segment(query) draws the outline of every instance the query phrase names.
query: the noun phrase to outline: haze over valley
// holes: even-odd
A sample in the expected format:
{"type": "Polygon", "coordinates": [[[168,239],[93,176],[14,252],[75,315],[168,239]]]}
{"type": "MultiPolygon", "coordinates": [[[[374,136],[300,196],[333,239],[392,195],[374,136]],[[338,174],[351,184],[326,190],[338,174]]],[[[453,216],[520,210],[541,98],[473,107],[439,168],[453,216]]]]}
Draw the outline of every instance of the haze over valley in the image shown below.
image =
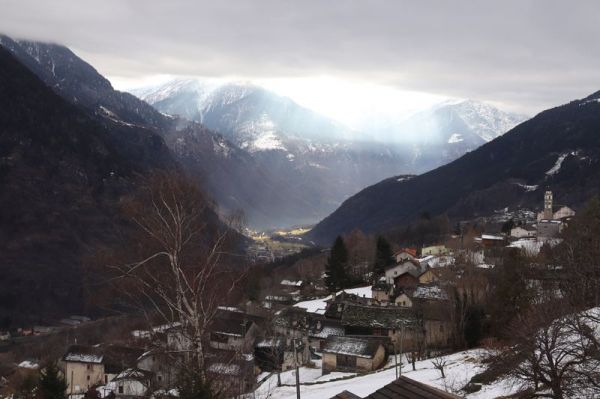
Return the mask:
{"type": "Polygon", "coordinates": [[[138,0],[70,1],[0,0],[0,399],[403,399],[600,398],[600,53],[598,47],[600,4],[595,1],[530,0],[494,2],[463,0],[452,2],[388,0],[330,2],[280,0],[182,1],[138,0]]]}

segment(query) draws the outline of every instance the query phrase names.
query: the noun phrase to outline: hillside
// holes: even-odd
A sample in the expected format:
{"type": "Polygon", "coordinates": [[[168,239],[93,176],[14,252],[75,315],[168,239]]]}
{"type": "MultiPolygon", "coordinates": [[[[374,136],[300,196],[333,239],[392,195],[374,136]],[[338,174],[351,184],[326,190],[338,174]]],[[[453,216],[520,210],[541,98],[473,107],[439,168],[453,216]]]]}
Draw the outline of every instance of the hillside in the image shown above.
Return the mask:
{"type": "MultiPolygon", "coordinates": [[[[58,94],[69,102],[85,110],[87,114],[109,129],[142,128],[151,135],[162,138],[169,148],[172,156],[190,176],[209,192],[224,213],[242,210],[249,225],[255,228],[265,228],[311,222],[318,220],[335,208],[341,201],[333,202],[324,199],[306,186],[313,176],[308,177],[298,169],[291,169],[298,172],[282,175],[278,172],[281,167],[288,167],[288,159],[279,159],[266,165],[261,164],[246,150],[240,148],[223,136],[199,123],[182,118],[165,115],[131,94],[114,90],[111,84],[90,65],[64,46],[52,44],[16,40],[0,35],[0,46],[7,49],[58,94]]],[[[355,187],[352,193],[365,186],[355,187]]]]}
{"type": "Polygon", "coordinates": [[[458,219],[480,215],[508,206],[524,206],[535,207],[541,202],[543,190],[550,189],[554,191],[557,202],[577,206],[600,190],[600,91],[590,96],[543,112],[514,128],[502,136],[465,155],[451,163],[409,180],[394,178],[387,179],[365,189],[344,202],[341,207],[318,224],[309,234],[310,238],[327,245],[339,234],[357,228],[367,232],[384,231],[412,221],[424,212],[428,212],[432,215],[446,213],[452,218],[458,219]]]}
{"type": "Polygon", "coordinates": [[[133,189],[136,176],[157,169],[174,169],[175,164],[162,138],[142,127],[111,123],[101,123],[59,97],[6,50],[0,46],[0,182],[0,252],[2,256],[2,278],[0,282],[0,327],[16,323],[39,322],[41,317],[50,318],[70,312],[81,312],[83,308],[81,258],[92,245],[112,240],[116,219],[117,203],[120,197],[133,189]]]}

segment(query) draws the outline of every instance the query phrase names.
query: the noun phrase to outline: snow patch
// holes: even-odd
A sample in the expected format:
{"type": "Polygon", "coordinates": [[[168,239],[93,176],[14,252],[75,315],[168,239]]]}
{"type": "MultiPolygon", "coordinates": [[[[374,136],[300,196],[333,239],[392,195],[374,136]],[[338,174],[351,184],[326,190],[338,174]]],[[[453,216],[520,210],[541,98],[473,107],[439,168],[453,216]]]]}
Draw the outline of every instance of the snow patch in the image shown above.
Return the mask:
{"type": "Polygon", "coordinates": [[[578,154],[578,151],[574,151],[560,154],[553,167],[544,173],[548,176],[552,176],[558,173],[559,172],[563,162],[569,155],[573,155],[574,156],[578,154]]]}
{"type": "MultiPolygon", "coordinates": [[[[293,306],[306,309],[308,313],[324,314],[327,305],[327,301],[331,300],[333,296],[329,295],[329,296],[313,300],[298,302],[293,306]]],[[[338,292],[337,295],[341,294],[343,292],[350,294],[356,295],[360,297],[368,298],[372,298],[372,286],[367,286],[350,289],[346,289],[338,292]]]]}
{"type": "Polygon", "coordinates": [[[514,183],[517,185],[521,187],[527,192],[531,192],[537,190],[539,186],[537,185],[529,185],[518,183],[514,183]]]}
{"type": "Polygon", "coordinates": [[[451,135],[452,136],[448,139],[448,143],[450,144],[457,143],[464,141],[463,137],[462,135],[458,133],[455,133],[451,135]]]}

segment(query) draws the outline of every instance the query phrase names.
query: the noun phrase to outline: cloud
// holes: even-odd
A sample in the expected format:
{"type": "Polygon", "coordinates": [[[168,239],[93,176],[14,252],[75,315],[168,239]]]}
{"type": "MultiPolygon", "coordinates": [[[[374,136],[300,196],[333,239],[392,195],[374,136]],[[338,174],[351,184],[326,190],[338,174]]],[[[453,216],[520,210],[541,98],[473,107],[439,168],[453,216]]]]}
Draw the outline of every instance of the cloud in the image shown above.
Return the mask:
{"type": "Polygon", "coordinates": [[[566,1],[528,0],[489,2],[475,1],[413,1],[385,0],[357,1],[289,0],[173,1],[133,0],[71,1],[1,0],[0,29],[12,36],[63,43],[92,63],[105,75],[127,77],[167,74],[195,75],[220,77],[271,78],[314,76],[331,76],[456,97],[467,97],[496,102],[527,112],[532,112],[586,95],[600,89],[600,52],[596,51],[600,28],[596,18],[600,12],[600,3],[596,1],[566,1]]]}

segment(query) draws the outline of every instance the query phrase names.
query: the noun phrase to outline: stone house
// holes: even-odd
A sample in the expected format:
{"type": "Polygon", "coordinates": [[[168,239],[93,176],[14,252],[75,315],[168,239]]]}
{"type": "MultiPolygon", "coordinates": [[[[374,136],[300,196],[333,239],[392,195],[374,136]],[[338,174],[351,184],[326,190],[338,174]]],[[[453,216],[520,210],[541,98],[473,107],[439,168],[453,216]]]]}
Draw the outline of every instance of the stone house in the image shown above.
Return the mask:
{"type": "Polygon", "coordinates": [[[237,397],[242,394],[248,393],[253,391],[255,387],[255,363],[253,355],[241,355],[232,351],[211,350],[207,355],[207,376],[216,389],[220,390],[226,397],[237,397]]]}
{"type": "Polygon", "coordinates": [[[397,264],[390,267],[386,268],[385,273],[385,281],[389,284],[394,284],[395,279],[404,274],[409,272],[417,276],[421,273],[421,267],[420,263],[416,260],[405,260],[401,263],[397,264]]]}
{"type": "Polygon", "coordinates": [[[243,317],[238,318],[227,318],[229,319],[218,318],[214,320],[209,327],[210,331],[209,346],[215,349],[236,350],[246,352],[252,350],[254,341],[260,332],[258,327],[253,321],[243,317]]]}
{"type": "Polygon", "coordinates": [[[130,368],[123,371],[113,378],[105,387],[105,393],[111,391],[118,397],[144,397],[152,386],[153,376],[151,372],[144,370],[130,368]]]}
{"type": "Polygon", "coordinates": [[[540,239],[549,238],[553,238],[557,237],[562,230],[563,229],[563,225],[562,221],[558,220],[540,220],[537,224],[537,237],[540,239]]]}
{"type": "Polygon", "coordinates": [[[368,372],[373,371],[381,367],[384,363],[386,356],[386,352],[381,340],[355,337],[344,337],[330,336],[327,340],[323,349],[322,368],[323,374],[327,374],[333,371],[358,372],[368,372]]]}
{"type": "Polygon", "coordinates": [[[308,334],[309,338],[309,343],[311,347],[319,351],[323,349],[326,341],[329,336],[345,336],[345,331],[338,320],[317,319],[319,320],[311,320],[308,334]]]}
{"type": "Polygon", "coordinates": [[[156,386],[160,388],[171,388],[176,382],[177,376],[176,370],[169,366],[170,362],[169,356],[163,348],[157,348],[143,353],[137,360],[137,368],[143,370],[151,372],[153,376],[153,381],[156,386]]]}
{"type": "Polygon", "coordinates": [[[394,303],[398,306],[408,308],[412,307],[412,300],[410,295],[408,291],[404,290],[401,290],[394,300],[394,303]]]}
{"type": "Polygon", "coordinates": [[[115,345],[101,345],[95,346],[73,345],[67,351],[60,361],[67,385],[67,395],[79,395],[85,393],[90,387],[100,384],[104,385],[110,382],[125,370],[131,367],[135,367],[137,359],[142,353],[141,349],[115,345]]]}
{"type": "Polygon", "coordinates": [[[67,395],[81,395],[88,391],[93,385],[104,384],[108,382],[108,378],[105,374],[104,363],[103,364],[104,357],[101,348],[81,345],[72,345],[61,359],[61,364],[67,386],[67,395]]]}
{"type": "Polygon", "coordinates": [[[381,280],[372,285],[372,299],[379,302],[386,302],[390,301],[390,298],[393,293],[393,286],[385,281],[385,277],[381,280]]]}
{"type": "Polygon", "coordinates": [[[393,305],[384,306],[353,305],[349,304],[344,309],[341,320],[341,324],[345,330],[345,335],[359,335],[388,337],[393,345],[398,346],[402,340],[404,350],[410,350],[416,347],[421,337],[422,332],[417,323],[414,312],[409,308],[405,308],[393,305]]]}

